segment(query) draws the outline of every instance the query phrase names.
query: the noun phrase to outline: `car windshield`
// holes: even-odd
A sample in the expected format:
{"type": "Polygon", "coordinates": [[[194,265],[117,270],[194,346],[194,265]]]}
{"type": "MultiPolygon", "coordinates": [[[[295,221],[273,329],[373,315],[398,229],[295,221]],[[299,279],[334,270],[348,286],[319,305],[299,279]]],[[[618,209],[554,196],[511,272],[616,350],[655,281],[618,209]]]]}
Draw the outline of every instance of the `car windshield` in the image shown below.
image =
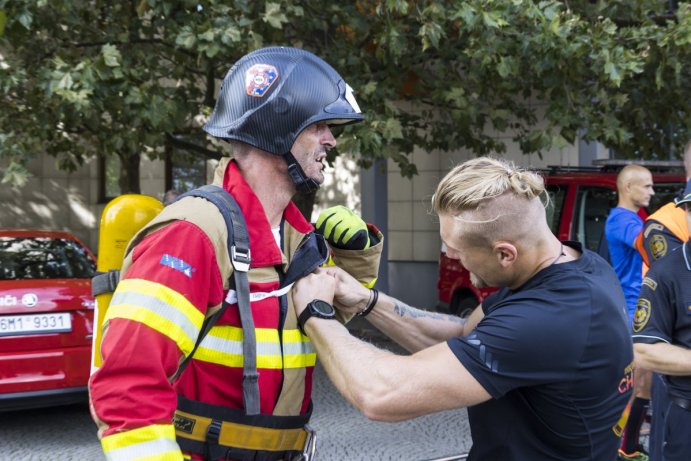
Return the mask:
{"type": "Polygon", "coordinates": [[[95,272],[95,265],[85,249],[76,242],[65,239],[37,237],[0,237],[0,280],[33,279],[78,278],[91,278],[95,272]]]}

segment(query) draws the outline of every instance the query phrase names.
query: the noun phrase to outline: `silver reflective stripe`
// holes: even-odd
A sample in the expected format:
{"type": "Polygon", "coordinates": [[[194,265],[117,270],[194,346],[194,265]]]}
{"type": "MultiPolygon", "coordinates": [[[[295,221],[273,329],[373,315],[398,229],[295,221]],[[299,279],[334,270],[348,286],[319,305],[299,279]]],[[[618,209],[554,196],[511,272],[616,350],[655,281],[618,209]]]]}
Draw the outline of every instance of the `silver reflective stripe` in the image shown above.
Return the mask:
{"type": "MultiPolygon", "coordinates": [[[[152,440],[109,451],[105,453],[107,461],[133,461],[141,458],[152,459],[156,456],[161,456],[167,453],[176,452],[180,455],[176,459],[183,459],[179,447],[174,440],[163,438],[152,440]]],[[[173,457],[169,457],[168,459],[173,459],[173,457]]]]}
{"type": "Polygon", "coordinates": [[[287,342],[283,344],[285,356],[291,355],[310,354],[315,352],[311,342],[300,342],[296,343],[292,342],[287,342]]]}
{"type": "Polygon", "coordinates": [[[180,311],[173,306],[156,297],[137,292],[129,291],[120,292],[116,291],[110,304],[111,308],[120,304],[126,304],[135,305],[148,310],[168,320],[176,325],[178,325],[192,343],[196,342],[196,339],[199,333],[199,327],[197,327],[180,311]]]}
{"type": "MultiPolygon", "coordinates": [[[[256,292],[250,293],[250,302],[254,302],[263,300],[270,297],[279,297],[286,294],[292,288],[293,284],[292,283],[281,289],[268,292],[256,292]]],[[[237,292],[233,289],[229,290],[225,299],[227,303],[232,304],[237,304],[237,292]]]]}
{"type": "MultiPolygon", "coordinates": [[[[242,354],[242,340],[225,339],[214,335],[214,327],[201,343],[200,347],[227,354],[234,354],[238,355],[242,354]]],[[[296,355],[313,353],[314,349],[311,342],[283,342],[283,348],[284,350],[283,355],[296,355]]],[[[274,356],[281,356],[281,347],[278,342],[270,341],[257,341],[257,355],[274,356]]]]}
{"type": "MultiPolygon", "coordinates": [[[[212,332],[205,337],[200,346],[214,351],[229,354],[242,354],[242,341],[233,340],[220,338],[216,336],[213,336],[213,328],[212,332]]],[[[257,351],[257,355],[272,355],[281,356],[281,351],[280,344],[275,342],[259,342],[258,340],[256,347],[257,351]]]]}

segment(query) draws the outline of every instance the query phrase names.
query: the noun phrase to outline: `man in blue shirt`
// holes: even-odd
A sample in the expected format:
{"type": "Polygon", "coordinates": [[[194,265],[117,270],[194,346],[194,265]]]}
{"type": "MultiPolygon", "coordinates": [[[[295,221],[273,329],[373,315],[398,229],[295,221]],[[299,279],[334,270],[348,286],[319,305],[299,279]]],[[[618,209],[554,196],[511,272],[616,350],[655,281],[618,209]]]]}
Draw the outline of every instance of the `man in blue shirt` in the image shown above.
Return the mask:
{"type": "Polygon", "coordinates": [[[637,165],[628,165],[622,169],[617,178],[618,205],[611,210],[605,225],[605,231],[613,266],[618,277],[625,295],[629,320],[632,323],[637,301],[639,296],[642,278],[642,259],[634,245],[636,239],[642,230],[644,222],[642,218],[637,214],[640,209],[648,206],[651,198],[654,194],[652,174],[647,168],[637,165]]]}
{"type": "MultiPolygon", "coordinates": [[[[643,229],[644,221],[637,213],[640,209],[649,205],[650,199],[654,195],[652,173],[647,169],[638,165],[628,165],[621,170],[617,178],[618,205],[610,211],[605,226],[605,232],[609,248],[611,262],[618,277],[626,299],[626,306],[630,328],[633,323],[633,319],[641,287],[642,277],[642,258],[635,246],[636,239],[643,229]]],[[[624,432],[620,452],[620,459],[627,459],[641,461],[647,460],[647,456],[639,452],[638,445],[640,430],[650,399],[650,383],[651,373],[640,370],[635,374],[634,391],[634,399],[631,404],[628,423],[624,432]]]]}

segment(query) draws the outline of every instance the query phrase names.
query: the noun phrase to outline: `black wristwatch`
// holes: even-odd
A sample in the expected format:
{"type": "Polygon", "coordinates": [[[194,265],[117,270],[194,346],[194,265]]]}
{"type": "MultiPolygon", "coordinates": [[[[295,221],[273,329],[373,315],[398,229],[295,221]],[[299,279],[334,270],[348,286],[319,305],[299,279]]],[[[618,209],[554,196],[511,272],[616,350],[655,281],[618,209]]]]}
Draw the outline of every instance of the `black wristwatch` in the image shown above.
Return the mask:
{"type": "Polygon", "coordinates": [[[335,310],[333,306],[327,302],[319,299],[315,299],[309,303],[299,316],[297,321],[299,328],[303,335],[305,335],[304,326],[307,320],[312,317],[316,317],[326,319],[335,319],[335,310]]]}

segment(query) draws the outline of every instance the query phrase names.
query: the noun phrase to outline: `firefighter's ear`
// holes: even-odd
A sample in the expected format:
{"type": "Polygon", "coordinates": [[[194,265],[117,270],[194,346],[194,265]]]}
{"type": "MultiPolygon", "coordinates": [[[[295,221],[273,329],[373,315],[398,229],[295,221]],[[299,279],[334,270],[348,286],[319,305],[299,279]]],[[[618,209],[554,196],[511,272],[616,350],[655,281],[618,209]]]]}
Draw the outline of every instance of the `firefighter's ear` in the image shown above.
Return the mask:
{"type": "Polygon", "coordinates": [[[516,260],[518,253],[517,248],[512,244],[508,242],[497,242],[494,246],[495,254],[499,263],[503,267],[508,267],[513,264],[516,260]]]}

